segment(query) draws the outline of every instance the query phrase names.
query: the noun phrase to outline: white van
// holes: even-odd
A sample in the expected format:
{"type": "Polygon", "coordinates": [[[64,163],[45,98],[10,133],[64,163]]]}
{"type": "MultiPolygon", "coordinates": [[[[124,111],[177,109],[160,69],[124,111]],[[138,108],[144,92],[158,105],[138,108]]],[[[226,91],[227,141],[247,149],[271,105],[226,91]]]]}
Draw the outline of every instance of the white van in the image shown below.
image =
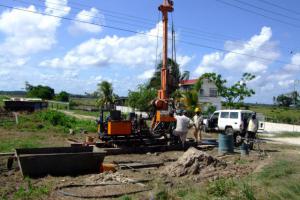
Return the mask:
{"type": "MultiPolygon", "coordinates": [[[[244,124],[246,124],[248,120],[254,112],[249,110],[217,110],[219,111],[215,111],[207,121],[205,126],[205,130],[210,131],[223,132],[228,134],[231,133],[238,133],[238,135],[242,135],[245,130],[244,124]]],[[[259,129],[263,128],[264,126],[263,122],[261,122],[258,118],[259,122],[259,129]]]]}

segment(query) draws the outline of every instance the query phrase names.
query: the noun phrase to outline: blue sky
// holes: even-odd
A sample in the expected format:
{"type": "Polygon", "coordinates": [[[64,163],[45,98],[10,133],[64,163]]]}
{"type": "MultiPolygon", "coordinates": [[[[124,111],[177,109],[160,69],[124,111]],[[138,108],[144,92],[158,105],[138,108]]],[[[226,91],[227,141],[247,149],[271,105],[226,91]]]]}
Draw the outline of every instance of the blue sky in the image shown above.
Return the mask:
{"type": "MultiPolygon", "coordinates": [[[[72,93],[81,93],[95,91],[97,83],[106,80],[112,82],[115,90],[119,95],[126,95],[129,90],[134,90],[138,84],[145,83],[155,69],[157,43],[155,35],[162,32],[157,8],[163,0],[128,0],[124,1],[116,0],[104,1],[88,0],[84,1],[74,0],[2,0],[1,5],[18,8],[19,10],[8,8],[0,7],[0,90],[19,90],[23,88],[26,80],[33,84],[42,84],[49,85],[57,91],[65,90],[72,93]],[[138,34],[51,17],[32,13],[36,12],[116,27],[143,33],[138,34]]],[[[177,40],[177,60],[181,66],[181,70],[189,70],[193,79],[206,72],[216,72],[221,74],[228,80],[229,84],[238,80],[244,72],[250,72],[256,75],[256,79],[248,84],[255,89],[256,95],[246,100],[248,102],[272,103],[272,97],[293,90],[293,80],[299,79],[300,69],[300,20],[300,2],[296,0],[275,1],[267,0],[263,1],[257,0],[248,1],[242,0],[195,0],[183,1],[175,0],[175,9],[173,15],[177,40]],[[276,19],[272,20],[228,5],[228,3],[276,19]],[[244,2],[257,6],[251,8],[244,2]],[[226,52],[215,49],[223,49],[228,51],[226,52]],[[190,46],[185,42],[194,43],[190,46]],[[286,8],[281,10],[278,6],[286,8]]],[[[158,58],[161,52],[161,42],[159,39],[158,50],[158,58]]]]}

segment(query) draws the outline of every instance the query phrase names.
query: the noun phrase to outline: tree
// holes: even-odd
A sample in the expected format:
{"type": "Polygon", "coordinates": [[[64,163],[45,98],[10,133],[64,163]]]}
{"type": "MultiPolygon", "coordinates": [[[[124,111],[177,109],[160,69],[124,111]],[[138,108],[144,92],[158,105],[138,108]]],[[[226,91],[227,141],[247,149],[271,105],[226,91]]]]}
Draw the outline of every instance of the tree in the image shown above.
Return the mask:
{"type": "Polygon", "coordinates": [[[278,105],[281,106],[289,107],[293,102],[293,99],[292,98],[282,94],[283,95],[279,95],[276,100],[277,100],[278,105]]]}
{"type": "Polygon", "coordinates": [[[155,99],[157,94],[157,91],[153,88],[147,88],[147,86],[145,85],[139,85],[137,91],[129,91],[128,95],[128,99],[127,102],[129,106],[135,109],[139,109],[138,110],[147,112],[151,111],[152,105],[151,106],[151,101],[155,99]]]}
{"type": "Polygon", "coordinates": [[[56,100],[64,102],[68,102],[69,101],[69,97],[70,97],[69,93],[65,92],[66,91],[62,91],[57,95],[56,96],[56,100]]]}
{"type": "Polygon", "coordinates": [[[55,94],[54,89],[53,89],[48,86],[44,86],[40,85],[36,86],[30,85],[27,81],[25,84],[25,88],[27,93],[26,96],[28,97],[39,98],[43,99],[52,100],[55,96],[55,94]]]}
{"type": "MultiPolygon", "coordinates": [[[[179,67],[179,66],[176,62],[169,58],[168,59],[167,63],[167,67],[170,71],[169,70],[170,76],[169,75],[168,85],[169,95],[170,95],[179,88],[179,84],[181,80],[188,80],[190,75],[189,71],[184,71],[181,76],[181,73],[179,67]]],[[[162,61],[157,65],[156,70],[152,78],[150,78],[147,88],[153,88],[157,90],[161,88],[161,75],[162,61]]]]}
{"type": "Polygon", "coordinates": [[[101,107],[109,108],[113,105],[115,96],[113,92],[112,84],[107,81],[103,81],[96,86],[98,86],[97,91],[97,98],[98,96],[97,104],[101,107]]]}
{"type": "Polygon", "coordinates": [[[214,82],[217,88],[218,92],[219,95],[224,98],[225,102],[225,105],[229,107],[238,107],[242,105],[244,100],[246,97],[250,97],[255,94],[254,90],[247,87],[247,83],[255,78],[255,75],[253,75],[249,73],[244,73],[242,76],[241,80],[238,81],[231,86],[226,86],[227,81],[219,74],[213,73],[206,73],[199,77],[199,78],[194,87],[196,91],[199,91],[203,83],[203,80],[206,79],[214,82]]]}
{"type": "Polygon", "coordinates": [[[192,113],[198,105],[198,92],[195,90],[191,90],[189,91],[183,92],[183,102],[186,110],[192,113]]]}

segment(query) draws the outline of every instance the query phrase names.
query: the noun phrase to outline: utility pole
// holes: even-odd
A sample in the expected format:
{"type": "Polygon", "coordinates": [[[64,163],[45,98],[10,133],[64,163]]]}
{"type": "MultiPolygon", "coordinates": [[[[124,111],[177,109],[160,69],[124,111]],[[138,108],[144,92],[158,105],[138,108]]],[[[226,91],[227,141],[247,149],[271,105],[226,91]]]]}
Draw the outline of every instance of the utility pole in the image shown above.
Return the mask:
{"type": "Polygon", "coordinates": [[[168,71],[167,67],[168,55],[168,14],[169,12],[173,12],[174,8],[173,7],[173,1],[171,0],[163,0],[163,4],[159,6],[158,10],[162,12],[163,20],[163,57],[161,73],[161,89],[158,93],[159,99],[168,99],[169,92],[167,87],[168,79],[168,71]]]}
{"type": "MultiPolygon", "coordinates": [[[[295,94],[294,99],[294,106],[296,109],[297,97],[296,84],[300,84],[300,80],[294,80],[294,96],[295,94]]],[[[293,132],[295,132],[295,121],[294,119],[293,128],[293,132]]]]}
{"type": "Polygon", "coordinates": [[[294,106],[296,106],[297,94],[296,88],[296,84],[300,84],[300,80],[294,80],[294,96],[295,94],[294,101],[294,106]]]}

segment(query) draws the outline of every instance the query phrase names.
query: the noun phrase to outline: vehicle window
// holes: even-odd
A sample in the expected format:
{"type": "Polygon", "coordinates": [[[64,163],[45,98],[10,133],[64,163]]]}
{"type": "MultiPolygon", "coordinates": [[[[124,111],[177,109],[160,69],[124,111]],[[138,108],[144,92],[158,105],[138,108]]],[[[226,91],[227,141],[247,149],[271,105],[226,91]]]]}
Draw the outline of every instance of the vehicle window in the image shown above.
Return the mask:
{"type": "Polygon", "coordinates": [[[238,119],[238,112],[230,112],[230,118],[234,119],[238,119]]]}
{"type": "Polygon", "coordinates": [[[228,118],[229,116],[229,112],[221,112],[221,118],[228,118]]]}
{"type": "Polygon", "coordinates": [[[212,118],[217,119],[219,115],[219,113],[214,113],[212,117],[212,118]]]}

